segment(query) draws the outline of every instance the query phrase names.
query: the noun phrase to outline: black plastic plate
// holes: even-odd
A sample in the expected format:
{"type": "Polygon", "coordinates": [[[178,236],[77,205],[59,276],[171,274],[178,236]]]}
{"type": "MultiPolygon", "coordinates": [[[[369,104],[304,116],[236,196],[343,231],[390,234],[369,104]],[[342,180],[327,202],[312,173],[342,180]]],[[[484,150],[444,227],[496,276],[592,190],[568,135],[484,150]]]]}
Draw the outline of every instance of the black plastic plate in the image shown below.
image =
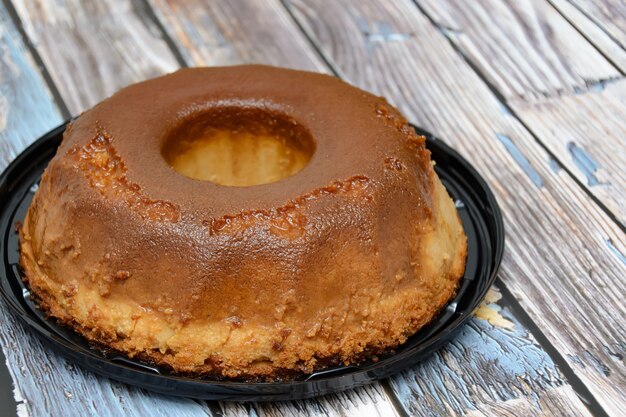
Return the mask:
{"type": "Polygon", "coordinates": [[[357,365],[332,367],[294,381],[259,383],[179,377],[153,365],[94,348],[86,339],[69,329],[58,325],[54,319],[48,318],[32,303],[29,290],[22,281],[19,265],[18,236],[15,225],[23,219],[41,175],[60,143],[66,123],[40,138],[14,160],[0,177],[0,293],[14,312],[49,344],[78,364],[99,374],[127,383],[162,393],[202,399],[249,401],[299,399],[335,392],[366,384],[412,366],[447,342],[478,306],[495,279],[502,257],[504,246],[504,229],[499,208],[493,195],[484,181],[472,166],[455,151],[426,131],[415,127],[417,132],[427,137],[427,146],[437,164],[436,170],[455,202],[468,238],[468,254],[466,271],[456,295],[432,322],[410,338],[392,354],[382,358],[376,363],[368,362],[357,365]]]}

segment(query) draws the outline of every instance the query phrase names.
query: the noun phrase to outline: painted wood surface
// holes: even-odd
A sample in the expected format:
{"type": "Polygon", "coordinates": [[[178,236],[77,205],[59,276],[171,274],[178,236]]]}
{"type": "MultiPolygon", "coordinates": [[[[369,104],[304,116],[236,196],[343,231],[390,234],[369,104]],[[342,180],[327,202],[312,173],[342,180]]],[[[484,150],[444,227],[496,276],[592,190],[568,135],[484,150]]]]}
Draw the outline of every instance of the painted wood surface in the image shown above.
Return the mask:
{"type": "MultiPolygon", "coordinates": [[[[348,397],[343,394],[336,396],[329,396],[323,399],[313,400],[307,402],[287,403],[268,405],[240,406],[224,403],[218,407],[226,414],[236,414],[246,409],[253,410],[259,414],[274,415],[297,415],[305,410],[313,415],[321,413],[325,415],[360,414],[369,414],[374,412],[386,414],[393,410],[390,400],[388,401],[380,384],[375,384],[369,387],[353,391],[354,400],[345,401],[348,397]]],[[[248,62],[246,57],[253,56],[253,50],[260,50],[261,42],[266,42],[261,38],[255,43],[249,42],[239,42],[248,46],[249,53],[244,51],[242,56],[228,55],[228,59],[214,60],[213,63],[218,65],[231,64],[241,62],[248,62]]],[[[293,62],[305,63],[305,67],[321,66],[313,53],[304,51],[300,56],[292,58],[293,62]]],[[[88,381],[87,375],[81,375],[83,378],[74,378],[75,384],[60,384],[67,387],[68,392],[83,392],[88,381]]],[[[294,39],[296,47],[299,38],[301,43],[298,48],[288,50],[302,50],[302,45],[309,45],[303,42],[303,38],[291,21],[289,37],[282,33],[281,37],[287,39],[294,39]]],[[[285,58],[279,54],[275,55],[265,54],[265,62],[279,64],[285,58]]],[[[480,373],[480,368],[476,367],[470,360],[465,365],[468,374],[480,373]]],[[[512,376],[501,372],[498,376],[501,385],[506,386],[512,376]]],[[[80,70],[89,76],[97,76],[98,68],[86,68],[80,70]]],[[[48,62],[48,66],[52,68],[56,65],[61,69],[63,63],[48,62]]],[[[507,396],[513,398],[521,396],[519,392],[512,392],[507,396]]],[[[69,92],[64,91],[65,86],[60,86],[63,96],[70,96],[69,92]]],[[[189,7],[187,11],[196,17],[195,9],[189,7]]],[[[446,398],[439,398],[438,402],[446,405],[446,398]]],[[[104,63],[105,66],[115,66],[114,62],[104,63]]],[[[47,56],[57,56],[59,55],[48,51],[47,56]]],[[[106,394],[108,388],[105,382],[103,388],[106,394]]],[[[84,102],[79,104],[86,107],[90,102],[84,102]]],[[[500,337],[506,345],[506,336],[500,337]]],[[[262,14],[261,10],[254,10],[254,13],[262,14]]],[[[489,401],[496,402],[497,398],[493,397],[489,401]]],[[[88,54],[89,50],[83,50],[82,54],[88,54]]],[[[89,88],[88,84],[78,88],[89,88]]],[[[214,28],[203,26],[209,31],[214,28]]],[[[36,386],[38,382],[34,380],[32,385],[36,386]]],[[[107,59],[117,59],[114,55],[107,59]]],[[[470,396],[470,404],[475,403],[470,396]]],[[[87,413],[95,410],[82,410],[87,413]]],[[[437,366],[436,362],[429,366],[437,366]]],[[[29,395],[37,395],[34,391],[29,395]]],[[[284,8],[283,13],[288,16],[284,8]]],[[[462,412],[463,408],[456,411],[462,412]]],[[[85,60],[90,63],[93,60],[85,60]]],[[[86,39],[84,43],[89,44],[86,39]]],[[[109,406],[114,408],[115,404],[109,406]]],[[[493,331],[497,331],[494,327],[493,331]]]]}
{"type": "Polygon", "coordinates": [[[608,413],[619,416],[626,403],[623,393],[626,386],[624,329],[626,282],[626,238],[623,232],[568,174],[555,168],[553,159],[496,97],[450,44],[443,34],[409,1],[368,3],[368,7],[359,7],[356,1],[344,1],[330,6],[324,1],[289,1],[288,5],[304,29],[337,71],[349,81],[389,98],[417,123],[439,134],[468,157],[487,179],[496,194],[503,209],[508,239],[501,279],[576,373],[587,385],[608,413]]]}
{"type": "MultiPolygon", "coordinates": [[[[626,225],[626,152],[624,148],[626,141],[626,81],[622,79],[615,82],[598,84],[595,88],[583,94],[549,99],[538,102],[515,106],[516,112],[531,129],[560,161],[565,161],[568,167],[608,208],[622,225],[626,225]]],[[[606,242],[610,247],[612,242],[606,242]]]]}
{"type": "MultiPolygon", "coordinates": [[[[504,281],[578,375],[588,384],[602,405],[614,399],[615,390],[598,397],[598,387],[623,380],[623,333],[617,327],[621,322],[609,314],[606,329],[600,325],[590,299],[613,306],[623,294],[624,235],[619,230],[504,108],[413,5],[403,1],[391,7],[353,1],[343,4],[287,2],[285,10],[279,2],[170,2],[151,0],[152,10],[143,2],[101,3],[60,2],[53,13],[44,12],[47,2],[14,1],[27,34],[36,38],[35,47],[72,112],[79,112],[123,85],[175,69],[180,63],[222,65],[255,61],[327,72],[324,58],[347,80],[390,97],[415,121],[451,141],[485,172],[504,206],[509,232],[518,235],[505,260],[504,281]],[[590,323],[589,331],[604,330],[594,339],[575,343],[582,329],[576,325],[571,336],[561,330],[582,317],[590,323]],[[559,308],[580,306],[571,319],[559,321],[553,317],[559,308]],[[58,44],[46,39],[70,27],[71,31],[58,44]],[[597,345],[613,330],[616,347],[597,345]],[[103,71],[121,71],[122,76],[96,81],[103,71]],[[547,245],[565,241],[564,253],[557,247],[542,247],[544,234],[549,237],[547,245]],[[303,35],[300,24],[324,56],[323,60],[303,35]],[[544,285],[573,279],[562,295],[557,285],[544,285]],[[103,47],[98,41],[115,34],[117,41],[103,47]],[[533,216],[553,216],[547,220],[533,221],[533,216]],[[578,298],[570,293],[577,288],[584,293],[578,298]],[[556,299],[557,306],[541,304],[556,299]],[[146,55],[130,61],[139,51],[146,55]],[[570,355],[588,349],[582,356],[570,355]],[[66,71],[77,71],[74,79],[66,71]],[[615,268],[609,275],[603,268],[615,268]],[[522,203],[514,208],[511,200],[522,203]]],[[[417,415],[589,415],[587,410],[550,357],[500,299],[494,291],[472,321],[452,343],[424,363],[381,384],[308,401],[256,404],[208,403],[160,396],[97,377],[73,366],[46,349],[0,306],[0,341],[18,385],[18,398],[24,399],[20,409],[33,415],[96,415],[107,409],[114,415],[392,415],[399,412],[417,415]]],[[[58,112],[30,57],[15,35],[17,59],[39,84],[27,82],[38,95],[35,101],[58,112]]],[[[21,116],[23,134],[9,137],[0,127],[0,146],[5,164],[22,147],[41,133],[30,136],[25,114],[21,116]]],[[[0,77],[0,91],[14,89],[17,95],[9,102],[11,109],[29,90],[15,89],[13,79],[0,77]]]]}
{"type": "Polygon", "coordinates": [[[113,93],[123,86],[175,70],[179,65],[145,6],[140,2],[107,0],[101,1],[63,0],[53,2],[42,0],[17,0],[13,2],[26,33],[39,53],[72,114],[76,115],[113,93]]]}
{"type": "MultiPolygon", "coordinates": [[[[578,101],[568,96],[583,94],[592,98],[611,79],[620,76],[619,72],[589,43],[545,0],[526,0],[518,2],[499,0],[484,0],[469,3],[461,0],[421,0],[420,4],[442,32],[493,87],[512,110],[569,171],[574,172],[592,194],[600,201],[626,226],[624,170],[619,168],[622,161],[615,153],[597,152],[601,149],[611,149],[610,143],[623,141],[623,131],[610,129],[609,123],[601,125],[605,135],[591,135],[574,142],[569,131],[584,129],[597,121],[597,117],[588,118],[589,113],[577,112],[567,116],[569,126],[554,127],[548,131],[540,127],[553,118],[545,117],[537,126],[532,122],[543,116],[532,119],[526,117],[530,111],[547,107],[533,104],[550,98],[564,96],[563,102],[578,101]],[[595,170],[601,170],[609,177],[620,177],[605,181],[600,185],[594,177],[595,170]],[[594,148],[597,155],[595,160],[587,158],[583,148],[594,148]],[[606,171],[596,164],[597,158],[602,158],[606,171]],[[499,17],[492,20],[498,24],[485,25],[494,14],[499,17]],[[570,151],[565,154],[560,150],[569,147],[570,151]]],[[[597,108],[593,116],[614,114],[613,120],[626,113],[626,109],[620,101],[608,104],[609,109],[597,108]]],[[[555,98],[551,103],[560,102],[555,98]]]]}
{"type": "Polygon", "coordinates": [[[52,95],[40,73],[35,70],[36,64],[27,49],[3,4],[0,5],[0,164],[4,167],[28,144],[25,140],[37,138],[62,121],[62,116],[54,102],[52,95]]]}
{"type": "Polygon", "coordinates": [[[539,97],[568,93],[584,88],[590,83],[619,76],[619,72],[545,0],[525,0],[517,1],[495,0],[481,0],[468,2],[463,0],[417,0],[419,4],[439,28],[506,99],[532,100],[539,97]]]}
{"type": "Polygon", "coordinates": [[[622,44],[618,43],[612,35],[600,24],[590,18],[591,17],[569,0],[548,0],[570,23],[584,36],[615,66],[620,69],[623,75],[626,71],[626,47],[622,44]]]}
{"type": "Polygon", "coordinates": [[[589,415],[572,389],[563,378],[553,362],[511,312],[497,304],[501,297],[499,292],[492,290],[476,314],[483,320],[472,320],[447,347],[431,357],[421,366],[412,368],[391,379],[391,387],[408,414],[421,416],[468,415],[496,415],[508,413],[515,416],[542,415],[559,415],[578,416],[589,415]],[[472,367],[465,366],[471,356],[472,367]]]}
{"type": "Polygon", "coordinates": [[[302,401],[247,403],[219,402],[219,409],[224,416],[277,417],[291,416],[295,417],[352,416],[400,416],[387,396],[381,384],[373,384],[361,388],[333,395],[302,401]]]}
{"type": "Polygon", "coordinates": [[[190,0],[183,2],[163,0],[149,0],[157,16],[186,61],[191,66],[212,66],[260,63],[319,72],[328,71],[304,36],[295,28],[292,19],[279,2],[245,1],[234,1],[190,0]],[[252,26],[255,30],[246,30],[252,26]]]}
{"type": "MultiPolygon", "coordinates": [[[[62,118],[53,102],[52,96],[39,73],[33,70],[35,65],[16,29],[12,24],[4,5],[0,3],[0,165],[0,171],[25,147],[26,142],[20,139],[24,137],[36,138],[47,131],[49,126],[59,123],[62,118]]],[[[0,391],[0,414],[11,412],[15,413],[17,407],[24,408],[18,388],[13,392],[6,390],[0,391]]],[[[11,368],[4,354],[0,353],[2,381],[3,386],[11,386],[11,382],[7,381],[11,374],[11,368]]],[[[4,322],[8,320],[5,305],[0,300],[0,320],[4,322]]]]}
{"type": "Polygon", "coordinates": [[[575,5],[585,14],[591,19],[619,44],[622,48],[626,49],[626,2],[618,0],[570,0],[575,5]]]}

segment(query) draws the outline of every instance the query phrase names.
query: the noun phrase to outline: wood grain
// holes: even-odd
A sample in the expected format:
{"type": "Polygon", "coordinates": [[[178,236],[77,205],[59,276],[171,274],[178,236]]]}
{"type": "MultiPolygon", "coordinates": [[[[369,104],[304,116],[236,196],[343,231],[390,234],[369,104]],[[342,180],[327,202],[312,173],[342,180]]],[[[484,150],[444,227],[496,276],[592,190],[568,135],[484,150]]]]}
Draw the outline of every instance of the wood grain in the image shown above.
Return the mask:
{"type": "MultiPolygon", "coordinates": [[[[537,93],[551,94],[556,97],[563,96],[565,102],[578,102],[579,98],[566,98],[575,93],[588,92],[585,96],[596,97],[597,90],[602,90],[605,83],[598,80],[618,74],[598,52],[587,42],[544,0],[526,0],[519,2],[504,2],[500,0],[485,0],[469,3],[458,0],[435,1],[423,0],[421,4],[445,35],[482,74],[507,101],[507,103],[568,170],[572,171],[588,189],[626,226],[626,199],[624,192],[623,160],[616,153],[599,151],[609,149],[622,149],[626,154],[626,146],[619,134],[620,130],[605,130],[603,135],[594,134],[574,142],[571,132],[589,128],[591,123],[600,119],[580,111],[566,116],[570,124],[546,129],[546,123],[553,119],[540,113],[531,118],[532,109],[544,109],[548,106],[534,104],[547,99],[537,93]],[[596,159],[588,158],[584,149],[595,149],[596,159]],[[607,177],[607,181],[596,180],[596,170],[607,177]],[[556,82],[553,89],[545,88],[550,79],[556,82]],[[586,77],[578,76],[585,71],[590,74],[586,77]],[[600,67],[611,70],[602,74],[600,67]],[[600,158],[603,166],[596,166],[600,158]]],[[[607,109],[599,108],[595,112],[597,116],[614,114],[616,119],[626,111],[622,103],[612,100],[607,109]]],[[[548,99],[553,107],[560,100],[548,99]]],[[[596,129],[603,130],[602,122],[596,129]]]]}
{"type": "MultiPolygon", "coordinates": [[[[239,414],[247,410],[251,413],[270,415],[298,415],[305,412],[311,415],[321,415],[352,414],[363,415],[373,413],[385,414],[391,411],[389,402],[379,384],[376,384],[353,392],[348,395],[342,394],[304,402],[240,406],[226,403],[220,405],[222,411],[227,414],[239,414]]],[[[484,371],[470,360],[466,362],[460,357],[458,363],[461,363],[468,374],[479,374],[484,379],[487,374],[480,374],[484,371]]],[[[311,51],[297,57],[291,58],[292,62],[305,62],[308,58],[311,62],[304,67],[316,68],[320,65],[311,51]]],[[[241,45],[248,45],[249,52],[243,52],[244,56],[254,56],[254,50],[260,50],[260,44],[269,42],[259,37],[258,43],[240,42],[241,45]]],[[[301,44],[303,37],[292,25],[289,34],[276,34],[286,39],[299,39],[301,44]]],[[[70,393],[76,391],[84,391],[83,386],[88,375],[81,375],[81,377],[75,377],[77,386],[71,388],[70,393]]],[[[221,65],[239,62],[246,62],[246,58],[231,55],[232,60],[217,60],[213,62],[221,65]]],[[[505,331],[497,337],[501,344],[506,346],[518,339],[509,337],[505,331]]],[[[539,365],[531,360],[525,362],[526,366],[519,368],[520,375],[539,365]]],[[[284,58],[279,53],[275,56],[269,55],[265,62],[280,64],[284,58]]],[[[496,378],[504,387],[512,374],[500,373],[496,378]]],[[[517,391],[510,391],[504,390],[500,393],[507,398],[514,398],[521,394],[517,391]]],[[[518,347],[515,351],[519,356],[515,361],[520,361],[528,352],[518,347]]],[[[444,404],[448,401],[453,402],[454,394],[449,398],[437,396],[439,402],[444,404]]],[[[82,69],[89,77],[98,75],[90,73],[95,70],[86,66],[82,69]]],[[[108,383],[104,382],[102,387],[105,397],[108,390],[108,383]]],[[[438,368],[442,366],[439,362],[433,362],[428,366],[438,368]]],[[[38,398],[36,392],[29,392],[28,398],[38,398]]],[[[484,329],[493,332],[500,332],[495,327],[491,330],[487,325],[484,329]]],[[[546,365],[544,360],[543,365],[553,369],[554,374],[554,364],[550,363],[546,365]]],[[[86,55],[91,53],[87,48],[80,53],[86,55]]],[[[58,369],[58,364],[52,364],[50,369],[58,369]]],[[[160,402],[156,399],[153,407],[158,407],[160,402]]],[[[57,393],[50,393],[51,402],[57,393]]],[[[98,396],[98,392],[90,392],[89,395],[98,396]]],[[[88,88],[88,85],[78,86],[74,88],[88,88]]],[[[492,313],[489,318],[497,317],[497,313],[492,313]]],[[[87,414],[95,410],[81,410],[87,414]]],[[[204,26],[199,26],[207,30],[213,30],[204,26]]],[[[476,402],[469,396],[470,403],[476,402]]],[[[255,13],[264,13],[255,9],[255,13]]],[[[195,15],[195,9],[187,9],[192,11],[195,15]]],[[[21,361],[13,359],[13,363],[21,361]]],[[[527,342],[528,347],[533,345],[527,342]]],[[[235,33],[241,34],[242,30],[235,33]]],[[[430,370],[434,373],[435,369],[430,370]]]]}
{"type": "Polygon", "coordinates": [[[621,80],[616,82],[598,85],[596,89],[583,94],[546,100],[526,105],[515,105],[515,111],[560,161],[564,161],[582,183],[588,186],[593,193],[606,205],[622,224],[626,225],[626,80],[621,80]]]}
{"type": "Polygon", "coordinates": [[[125,85],[173,71],[178,67],[178,63],[154,23],[139,3],[135,4],[130,1],[103,0],[99,1],[62,0],[54,2],[42,0],[15,0],[13,3],[23,24],[24,29],[39,53],[72,114],[77,115],[125,85]]]}
{"type": "Polygon", "coordinates": [[[626,49],[626,2],[618,0],[569,0],[574,4],[617,42],[622,48],[626,49]]]}
{"type": "MultiPolygon", "coordinates": [[[[35,65],[10,18],[4,4],[0,3],[0,161],[0,172],[6,167],[16,154],[26,147],[27,143],[19,139],[23,137],[36,137],[46,132],[48,128],[61,122],[61,115],[53,101],[52,96],[40,74],[33,69],[35,65]]],[[[0,406],[0,410],[25,413],[26,408],[19,386],[13,385],[13,392],[3,392],[0,399],[4,404],[0,406]],[[16,401],[12,402],[11,397],[16,401]]],[[[0,326],[2,330],[9,327],[7,308],[4,302],[0,301],[0,326]]],[[[16,373],[7,358],[6,365],[11,378],[15,381],[16,373]]],[[[0,349],[5,346],[0,342],[0,349]]],[[[3,353],[0,357],[5,360],[3,353]]],[[[5,382],[3,369],[3,382],[5,382]]]]}
{"type": "Polygon", "coordinates": [[[559,416],[575,416],[590,415],[585,410],[577,409],[571,407],[574,393],[566,388],[556,388],[550,395],[538,399],[535,404],[516,399],[485,405],[479,409],[471,411],[466,414],[467,417],[490,417],[494,416],[505,417],[534,416],[548,416],[552,415],[559,416]]]}
{"type": "Polygon", "coordinates": [[[566,173],[553,171],[550,157],[515,117],[511,115],[436,28],[408,1],[369,3],[366,8],[353,0],[337,3],[290,1],[287,5],[326,57],[347,80],[378,94],[385,95],[415,122],[439,134],[468,157],[487,179],[502,205],[508,235],[507,248],[502,270],[502,279],[539,327],[608,412],[619,416],[626,405],[623,393],[626,386],[624,328],[626,284],[626,238],[619,228],[566,173]]]}
{"type": "Polygon", "coordinates": [[[484,75],[506,99],[517,99],[530,100],[547,95],[556,95],[574,91],[598,80],[614,78],[621,74],[588,42],[545,0],[523,0],[519,1],[483,0],[469,2],[462,0],[418,0],[418,4],[423,7],[442,31],[484,75]]]}
{"type": "Polygon", "coordinates": [[[622,74],[626,73],[626,51],[623,42],[621,46],[612,35],[605,29],[593,20],[578,7],[568,0],[548,0],[552,5],[556,9],[580,32],[615,66],[620,69],[622,74]]]}
{"type": "Polygon", "coordinates": [[[232,1],[189,0],[184,2],[169,0],[148,0],[153,6],[155,13],[162,21],[164,27],[180,50],[187,63],[193,66],[213,66],[255,63],[279,65],[291,68],[321,72],[326,72],[327,68],[321,62],[306,40],[299,32],[293,35],[294,29],[290,16],[280,4],[274,1],[267,2],[238,0],[232,1]],[[246,30],[249,26],[255,30],[246,30]]]}
{"type": "Polygon", "coordinates": [[[292,417],[327,416],[397,416],[398,414],[389,400],[381,385],[377,383],[354,390],[344,392],[329,396],[321,397],[303,401],[248,403],[241,404],[230,402],[220,402],[220,408],[224,416],[277,417],[294,416],[292,417]]]}
{"type": "Polygon", "coordinates": [[[479,310],[481,315],[491,320],[474,319],[443,349],[420,365],[391,378],[391,387],[410,415],[428,416],[457,415],[542,415],[589,415],[572,389],[563,378],[553,362],[508,308],[502,308],[498,303],[500,296],[498,292],[492,290],[479,310]]]}
{"type": "MultiPolygon", "coordinates": [[[[0,3],[0,173],[13,158],[27,146],[28,141],[23,138],[35,138],[44,133],[51,127],[61,122],[61,115],[53,101],[52,96],[40,74],[35,70],[36,66],[31,56],[28,52],[9,16],[4,4],[0,3]]],[[[14,412],[26,413],[26,406],[19,386],[13,385],[13,392],[4,391],[0,396],[3,403],[0,407],[0,412],[14,412]]],[[[4,323],[15,324],[4,303],[0,300],[0,330],[4,323]]],[[[7,371],[16,382],[17,371],[13,364],[0,353],[0,358],[6,362],[7,371]]],[[[7,350],[0,333],[0,350],[7,350]]],[[[5,375],[3,370],[3,384],[5,375]]]]}
{"type": "Polygon", "coordinates": [[[28,144],[23,138],[36,138],[44,133],[52,127],[61,123],[62,117],[42,76],[35,70],[36,66],[12,22],[4,5],[0,4],[0,164],[3,168],[28,144]]]}

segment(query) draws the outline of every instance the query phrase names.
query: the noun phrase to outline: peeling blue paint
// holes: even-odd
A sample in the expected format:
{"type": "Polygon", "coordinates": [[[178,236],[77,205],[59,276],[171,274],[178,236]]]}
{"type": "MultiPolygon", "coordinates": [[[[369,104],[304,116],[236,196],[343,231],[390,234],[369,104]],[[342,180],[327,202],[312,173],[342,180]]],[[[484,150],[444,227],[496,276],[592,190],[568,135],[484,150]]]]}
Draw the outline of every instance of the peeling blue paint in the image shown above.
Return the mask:
{"type": "Polygon", "coordinates": [[[587,184],[590,186],[601,184],[596,177],[595,174],[599,166],[598,165],[593,158],[590,157],[583,149],[579,147],[573,142],[569,142],[567,145],[568,150],[572,156],[574,162],[578,169],[583,172],[587,179],[587,184]]]}
{"type": "Polygon", "coordinates": [[[394,31],[388,23],[381,21],[376,21],[374,24],[374,29],[372,29],[366,20],[361,16],[355,17],[357,25],[367,41],[369,43],[392,42],[403,41],[412,37],[411,34],[394,31]]]}
{"type": "Polygon", "coordinates": [[[596,371],[602,374],[607,377],[610,376],[611,372],[610,368],[609,368],[596,356],[587,350],[585,350],[584,355],[586,359],[590,362],[596,371]]]}
{"type": "Polygon", "coordinates": [[[353,16],[358,27],[361,32],[365,35],[369,34],[370,30],[369,25],[366,19],[361,16],[353,16]]]}
{"type": "Polygon", "coordinates": [[[583,86],[574,86],[573,91],[575,95],[580,95],[585,94],[589,92],[601,92],[605,90],[607,83],[611,80],[598,80],[600,81],[590,82],[587,83],[583,86]]]}
{"type": "Polygon", "coordinates": [[[566,356],[568,357],[569,361],[577,365],[582,368],[584,368],[586,367],[584,363],[577,355],[567,354],[566,356]]]}
{"type": "MultiPolygon", "coordinates": [[[[586,363],[590,364],[596,371],[606,377],[609,377],[611,373],[611,369],[607,366],[595,355],[586,349],[583,355],[585,360],[584,362],[579,356],[568,354],[567,357],[569,358],[570,362],[575,364],[581,368],[586,368],[586,363]]],[[[618,353],[614,352],[605,345],[603,348],[606,354],[614,360],[619,361],[623,360],[623,355],[618,353]]]]}
{"type": "Polygon", "coordinates": [[[367,39],[372,42],[391,41],[403,41],[410,38],[411,36],[410,34],[393,31],[389,24],[381,21],[377,21],[376,24],[378,34],[370,34],[367,39]]]}
{"type": "Polygon", "coordinates": [[[588,87],[589,91],[597,92],[601,92],[605,90],[606,86],[606,82],[604,81],[597,81],[599,82],[591,83],[588,87]]]}
{"type": "Polygon", "coordinates": [[[391,387],[409,415],[437,416],[450,414],[450,409],[459,415],[476,408],[478,403],[506,401],[523,397],[533,399],[535,407],[540,410],[539,399],[541,391],[551,387],[562,386],[564,382],[555,364],[549,356],[534,340],[520,322],[513,317],[506,307],[501,310],[503,317],[515,323],[515,327],[509,330],[494,326],[485,320],[473,318],[448,345],[422,363],[389,379],[391,387]],[[455,395],[449,396],[452,391],[455,395]]]}
{"type": "Polygon", "coordinates": [[[496,133],[497,137],[520,167],[527,175],[535,185],[539,188],[543,187],[543,179],[522,153],[508,136],[500,133],[496,133]]]}
{"type": "Polygon", "coordinates": [[[611,238],[605,240],[605,242],[609,248],[617,257],[622,263],[626,265],[626,256],[620,252],[613,242],[611,238]]]}
{"type": "Polygon", "coordinates": [[[512,116],[512,114],[508,106],[503,103],[500,101],[498,101],[498,107],[501,114],[509,116],[512,116]]]}
{"type": "Polygon", "coordinates": [[[0,171],[30,142],[62,122],[63,118],[46,85],[45,81],[36,68],[32,67],[28,57],[30,55],[17,30],[13,25],[5,8],[0,5],[0,72],[0,99],[0,107],[8,106],[3,109],[3,127],[0,132],[0,171]],[[4,103],[3,99],[9,99],[8,103],[4,103]]]}
{"type": "Polygon", "coordinates": [[[604,344],[603,349],[607,355],[608,356],[615,361],[621,361],[624,359],[624,355],[623,355],[620,353],[612,351],[612,349],[605,345],[604,344]]]}
{"type": "Polygon", "coordinates": [[[552,171],[557,174],[558,174],[561,168],[560,164],[555,159],[550,157],[549,160],[549,166],[552,171]]]}

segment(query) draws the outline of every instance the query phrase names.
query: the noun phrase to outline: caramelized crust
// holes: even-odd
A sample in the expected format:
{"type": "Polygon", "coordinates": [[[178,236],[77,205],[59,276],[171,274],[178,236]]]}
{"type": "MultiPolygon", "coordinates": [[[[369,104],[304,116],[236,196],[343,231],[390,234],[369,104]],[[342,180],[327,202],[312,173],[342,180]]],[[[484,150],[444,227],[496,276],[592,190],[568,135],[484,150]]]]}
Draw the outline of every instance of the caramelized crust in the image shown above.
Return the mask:
{"type": "Polygon", "coordinates": [[[399,345],[433,318],[452,296],[465,267],[466,239],[453,203],[435,173],[422,137],[418,137],[394,108],[381,99],[328,76],[261,66],[244,66],[227,68],[189,69],[128,87],[86,112],[67,130],[62,144],[44,174],[21,230],[21,262],[29,285],[49,313],[95,342],[171,367],[176,372],[213,375],[222,377],[269,379],[292,372],[309,373],[329,363],[357,361],[399,345]],[[169,137],[207,112],[254,114],[253,108],[302,125],[315,142],[315,150],[306,166],[294,175],[276,182],[248,187],[232,187],[188,178],[174,171],[161,154],[169,137]]]}

